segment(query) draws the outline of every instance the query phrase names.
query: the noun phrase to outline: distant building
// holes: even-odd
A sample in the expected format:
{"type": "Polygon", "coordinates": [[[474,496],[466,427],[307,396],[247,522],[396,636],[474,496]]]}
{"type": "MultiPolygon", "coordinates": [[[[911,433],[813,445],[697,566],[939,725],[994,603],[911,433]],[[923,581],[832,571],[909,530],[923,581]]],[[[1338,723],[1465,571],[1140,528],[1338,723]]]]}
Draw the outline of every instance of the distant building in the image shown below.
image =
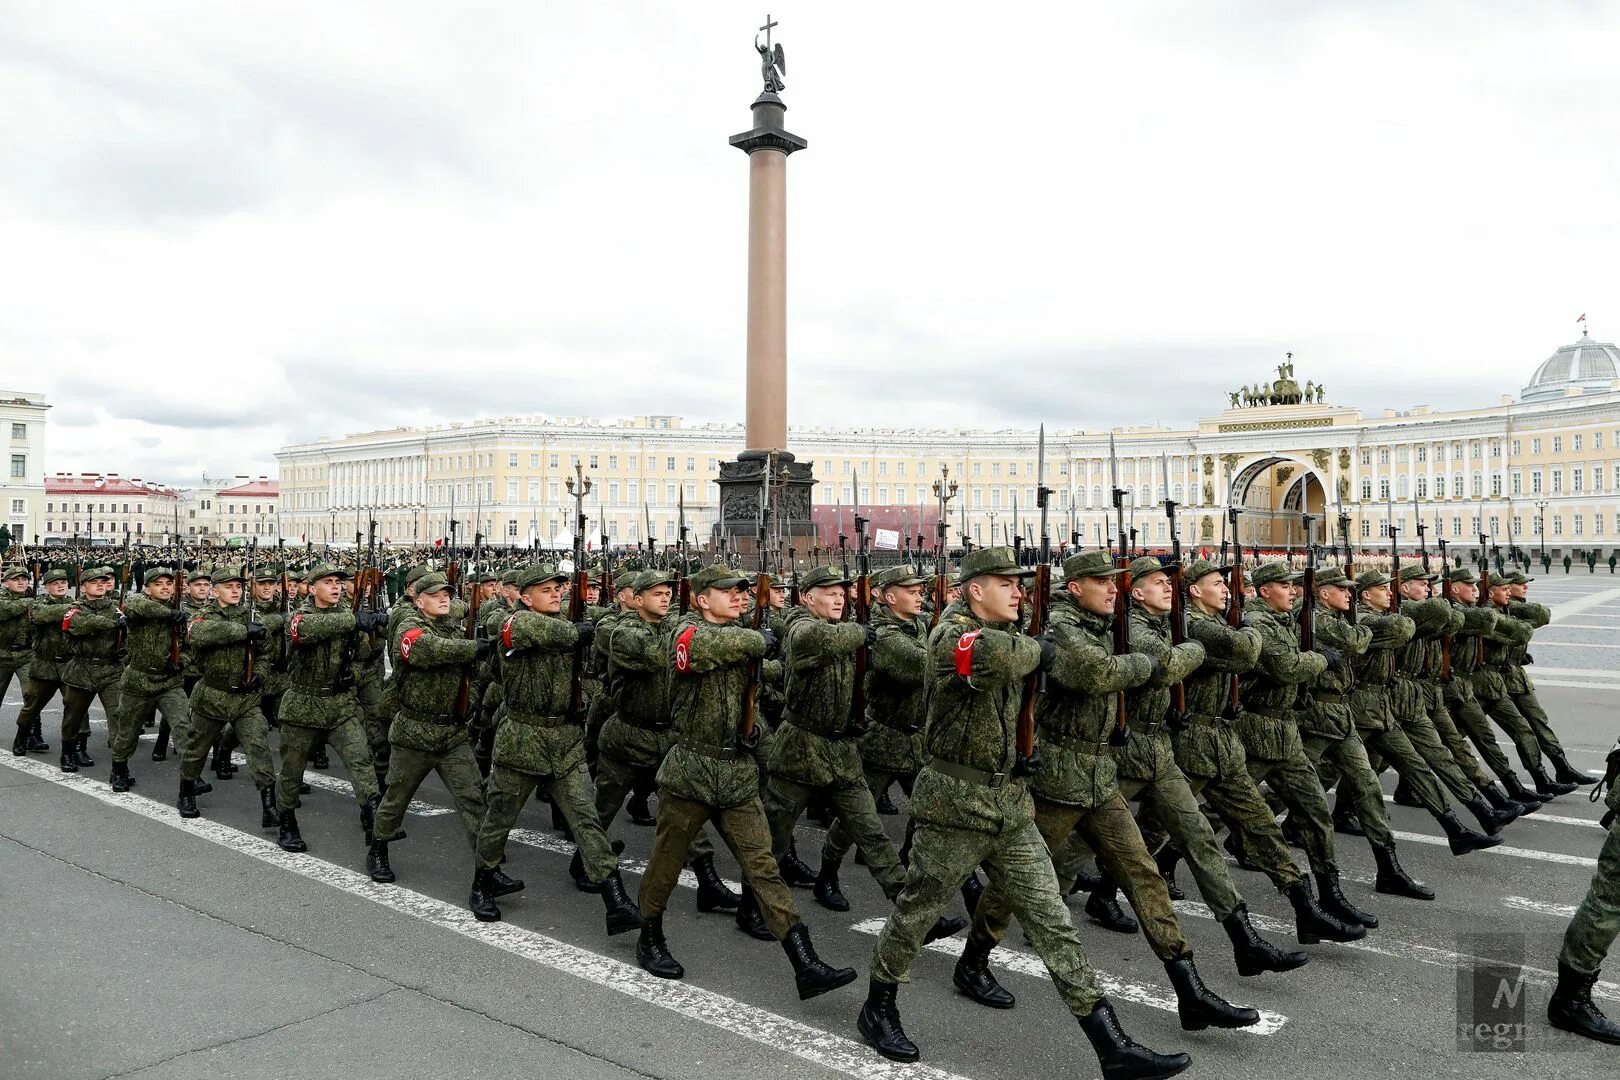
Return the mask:
{"type": "Polygon", "coordinates": [[[20,543],[35,543],[45,535],[44,523],[45,489],[43,478],[46,449],[46,415],[49,408],[44,395],[36,392],[0,390],[0,435],[7,439],[8,453],[7,469],[0,476],[0,523],[6,527],[13,541],[20,543]]]}
{"type": "Polygon", "coordinates": [[[45,504],[43,542],[47,544],[82,544],[88,546],[122,546],[127,535],[131,544],[167,544],[173,534],[179,497],[176,489],[137,478],[125,478],[116,473],[56,473],[44,479],[45,504]]]}

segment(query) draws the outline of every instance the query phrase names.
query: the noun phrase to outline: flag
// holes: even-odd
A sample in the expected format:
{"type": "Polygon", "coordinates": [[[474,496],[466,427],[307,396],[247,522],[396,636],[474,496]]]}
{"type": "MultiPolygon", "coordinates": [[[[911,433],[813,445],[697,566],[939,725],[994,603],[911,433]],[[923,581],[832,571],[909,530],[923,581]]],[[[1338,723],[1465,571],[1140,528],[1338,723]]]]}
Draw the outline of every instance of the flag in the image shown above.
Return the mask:
{"type": "Polygon", "coordinates": [[[1584,323],[1587,317],[1584,312],[1577,320],[1578,323],[1584,323]]]}

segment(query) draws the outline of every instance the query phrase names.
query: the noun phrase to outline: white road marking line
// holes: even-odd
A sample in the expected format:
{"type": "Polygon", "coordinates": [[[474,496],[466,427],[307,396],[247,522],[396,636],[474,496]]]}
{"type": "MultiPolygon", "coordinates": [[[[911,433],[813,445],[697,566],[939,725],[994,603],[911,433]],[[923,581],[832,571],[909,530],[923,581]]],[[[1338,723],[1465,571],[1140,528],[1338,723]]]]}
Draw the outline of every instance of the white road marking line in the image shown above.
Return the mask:
{"type": "Polygon", "coordinates": [[[1576,910],[1576,905],[1570,905],[1547,903],[1532,900],[1527,898],[1514,896],[1504,896],[1501,901],[1506,907],[1558,917],[1566,920],[1572,917],[1576,910]]]}
{"type": "Polygon", "coordinates": [[[1578,598],[1554,605],[1550,608],[1551,622],[1555,624],[1580,612],[1603,605],[1613,600],[1620,599],[1620,589],[1604,589],[1578,598]]]}
{"type": "Polygon", "coordinates": [[[1612,690],[1620,687],[1620,683],[1613,683],[1552,679],[1536,679],[1536,687],[1557,687],[1587,689],[1612,690]]]}
{"type": "MultiPolygon", "coordinates": [[[[1553,823],[1585,827],[1602,828],[1598,820],[1548,814],[1539,810],[1536,814],[1518,817],[1513,824],[1520,822],[1540,823],[1553,823]]],[[[1393,804],[1394,800],[1391,794],[1383,794],[1383,801],[1393,804]]]]}
{"type": "Polygon", "coordinates": [[[0,763],[78,792],[110,805],[207,840],[227,849],[534,962],[861,1080],[964,1080],[953,1074],[924,1065],[889,1063],[858,1042],[684,982],[658,979],[633,966],[505,922],[481,924],[462,908],[404,888],[373,883],[366,876],[313,857],[285,852],[272,842],[205,819],[180,819],[175,809],[138,794],[113,794],[105,784],[74,774],[63,774],[46,765],[25,759],[7,758],[0,763]]]}
{"type": "MultiPolygon", "coordinates": [[[[1122,980],[1097,969],[1097,983],[1111,999],[1123,1000],[1174,1013],[1178,1011],[1175,994],[1151,986],[1122,980]]],[[[993,950],[990,960],[1007,970],[1050,981],[1050,975],[1042,961],[1035,955],[1000,946],[993,950]]],[[[1260,1009],[1260,1021],[1252,1026],[1233,1030],[1264,1036],[1273,1035],[1288,1022],[1287,1016],[1260,1009]]],[[[961,938],[949,938],[928,944],[925,949],[951,956],[960,956],[965,945],[961,938]]],[[[886,920],[880,917],[855,923],[848,928],[855,932],[875,936],[881,932],[886,920]]]]}
{"type": "MultiPolygon", "coordinates": [[[[1495,848],[1485,849],[1481,854],[1529,859],[1594,869],[1598,863],[1595,858],[1529,849],[1498,844],[1495,848]]],[[[1442,836],[1391,830],[1391,835],[1398,839],[1435,846],[1449,847],[1448,839],[1442,836]]]]}
{"type": "Polygon", "coordinates": [[[1533,681],[1538,681],[1543,673],[1558,676],[1565,676],[1586,677],[1594,679],[1609,679],[1620,680],[1620,671],[1612,671],[1607,669],[1571,668],[1542,666],[1538,663],[1533,665],[1526,672],[1533,681]]]}
{"type": "Polygon", "coordinates": [[[1554,641],[1549,639],[1543,639],[1538,637],[1533,645],[1536,652],[1546,648],[1571,648],[1620,649],[1620,644],[1569,642],[1554,641]]]}
{"type": "MultiPolygon", "coordinates": [[[[1586,623],[1559,623],[1556,628],[1561,629],[1575,629],[1609,631],[1614,631],[1620,628],[1614,627],[1606,624],[1586,623]]],[[[1589,612],[1586,617],[1593,617],[1589,612]]]]}

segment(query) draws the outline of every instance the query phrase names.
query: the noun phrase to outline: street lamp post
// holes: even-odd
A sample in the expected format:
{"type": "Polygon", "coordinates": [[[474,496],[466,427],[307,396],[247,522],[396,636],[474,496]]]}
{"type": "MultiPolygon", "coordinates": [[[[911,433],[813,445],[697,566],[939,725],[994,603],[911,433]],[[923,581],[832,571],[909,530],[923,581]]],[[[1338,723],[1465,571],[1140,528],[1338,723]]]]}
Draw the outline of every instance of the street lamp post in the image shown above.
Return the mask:
{"type": "Polygon", "coordinates": [[[1545,509],[1547,505],[1546,500],[1541,500],[1536,503],[1537,509],[1539,552],[1540,557],[1544,561],[1546,556],[1545,549],[1545,509]]]}

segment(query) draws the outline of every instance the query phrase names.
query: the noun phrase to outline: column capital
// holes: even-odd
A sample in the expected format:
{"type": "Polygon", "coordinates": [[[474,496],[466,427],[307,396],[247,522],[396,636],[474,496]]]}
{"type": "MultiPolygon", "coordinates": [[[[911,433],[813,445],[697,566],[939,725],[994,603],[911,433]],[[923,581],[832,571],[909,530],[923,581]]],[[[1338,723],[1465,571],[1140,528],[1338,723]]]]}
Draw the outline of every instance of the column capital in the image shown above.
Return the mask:
{"type": "Polygon", "coordinates": [[[776,94],[764,91],[753,103],[753,127],[748,131],[732,136],[728,142],[751,155],[760,150],[775,150],[787,155],[807,147],[806,140],[787,131],[783,125],[786,106],[776,94]]]}

